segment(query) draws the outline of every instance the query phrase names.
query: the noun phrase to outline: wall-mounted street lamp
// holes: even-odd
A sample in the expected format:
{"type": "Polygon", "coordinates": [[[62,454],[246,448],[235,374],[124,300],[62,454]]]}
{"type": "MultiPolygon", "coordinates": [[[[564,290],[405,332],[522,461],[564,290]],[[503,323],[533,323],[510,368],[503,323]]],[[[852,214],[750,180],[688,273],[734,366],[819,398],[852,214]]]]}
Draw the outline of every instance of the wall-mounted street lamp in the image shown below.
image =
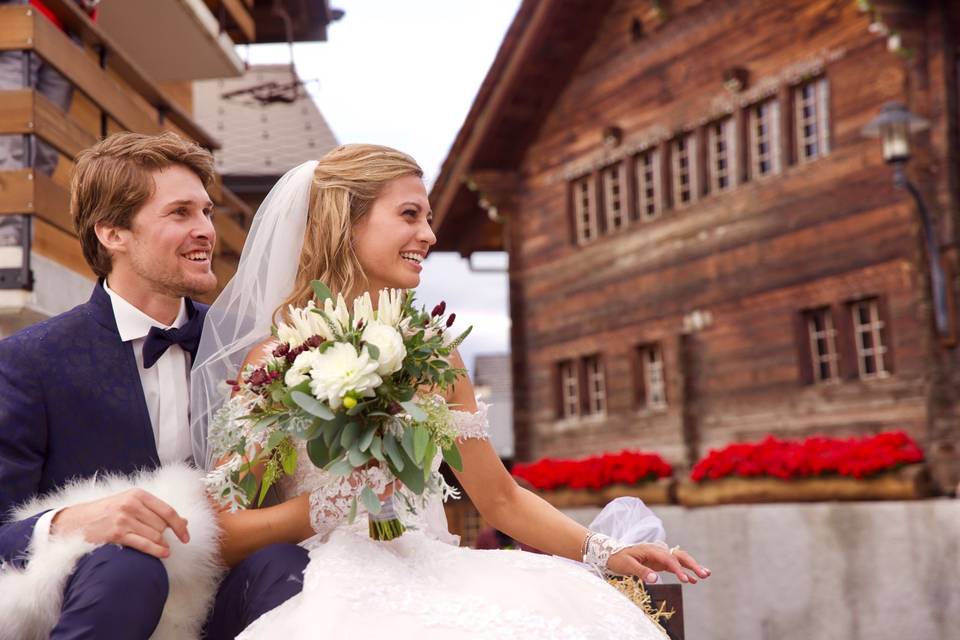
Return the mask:
{"type": "Polygon", "coordinates": [[[906,176],[905,167],[911,156],[910,147],[910,134],[926,130],[930,125],[928,121],[910,112],[903,103],[896,102],[887,102],[881,109],[880,114],[865,126],[862,131],[863,136],[881,139],[883,159],[894,168],[894,183],[897,188],[904,188],[913,196],[922,222],[929,265],[937,332],[941,337],[949,334],[946,284],[941,262],[940,249],[936,230],[930,219],[927,209],[919,192],[906,176]]]}

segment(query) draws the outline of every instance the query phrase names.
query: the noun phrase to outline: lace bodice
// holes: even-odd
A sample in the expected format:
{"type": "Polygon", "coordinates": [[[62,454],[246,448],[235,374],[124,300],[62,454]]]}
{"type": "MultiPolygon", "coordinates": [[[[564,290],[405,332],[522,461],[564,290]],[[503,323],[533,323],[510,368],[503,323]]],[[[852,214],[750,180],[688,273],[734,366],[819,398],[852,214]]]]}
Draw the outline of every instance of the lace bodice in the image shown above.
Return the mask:
{"type": "MultiPolygon", "coordinates": [[[[313,465],[307,454],[305,441],[297,441],[298,463],[294,474],[285,477],[278,483],[284,500],[306,493],[310,493],[311,523],[316,534],[312,544],[325,540],[332,530],[340,526],[352,526],[365,531],[367,527],[366,511],[359,500],[353,525],[347,522],[354,499],[358,497],[364,486],[368,486],[378,495],[382,494],[389,483],[395,479],[389,471],[378,467],[358,470],[347,476],[336,476],[313,465]]],[[[418,496],[400,487],[394,503],[398,516],[407,528],[427,531],[437,528],[430,521],[431,512],[436,515],[437,505],[429,502],[439,502],[427,496],[418,496]]],[[[488,439],[488,406],[480,402],[477,413],[450,411],[459,442],[472,438],[488,439]]],[[[442,459],[438,453],[432,462],[433,473],[437,476],[442,459]]],[[[435,531],[435,537],[443,537],[445,531],[435,531]]]]}

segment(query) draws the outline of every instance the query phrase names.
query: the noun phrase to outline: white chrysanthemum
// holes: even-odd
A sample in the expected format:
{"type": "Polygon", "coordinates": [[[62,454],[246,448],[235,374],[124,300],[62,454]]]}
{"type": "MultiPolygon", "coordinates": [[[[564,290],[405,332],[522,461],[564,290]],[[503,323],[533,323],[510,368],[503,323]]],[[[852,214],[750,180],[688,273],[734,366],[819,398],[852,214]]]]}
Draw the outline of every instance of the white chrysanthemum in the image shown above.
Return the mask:
{"type": "Polygon", "coordinates": [[[350,328],[350,316],[348,308],[342,294],[338,294],[336,304],[329,297],[324,304],[324,311],[329,319],[339,326],[340,333],[346,331],[350,328]]]}
{"type": "Polygon", "coordinates": [[[406,351],[402,337],[396,329],[386,324],[376,321],[369,324],[362,333],[362,340],[376,347],[379,351],[377,373],[382,376],[391,374],[401,369],[406,355],[406,351]]]}
{"type": "Polygon", "coordinates": [[[354,300],[353,313],[353,320],[355,328],[361,321],[365,325],[369,325],[375,318],[371,297],[369,293],[365,293],[354,300]]]}
{"type": "Polygon", "coordinates": [[[366,349],[359,354],[350,343],[336,343],[317,357],[310,372],[310,387],[313,394],[317,399],[327,402],[334,411],[340,407],[345,396],[352,392],[360,396],[372,397],[375,393],[375,389],[382,383],[381,377],[376,373],[379,363],[370,357],[366,349]]]}
{"type": "Polygon", "coordinates": [[[382,289],[379,293],[378,301],[377,320],[381,323],[396,328],[399,324],[402,318],[402,313],[403,303],[406,297],[406,291],[399,289],[382,289]]]}
{"type": "Polygon", "coordinates": [[[297,356],[290,368],[286,373],[284,377],[285,384],[289,387],[294,387],[309,379],[309,373],[317,364],[317,358],[322,355],[312,350],[307,350],[297,356]]]}

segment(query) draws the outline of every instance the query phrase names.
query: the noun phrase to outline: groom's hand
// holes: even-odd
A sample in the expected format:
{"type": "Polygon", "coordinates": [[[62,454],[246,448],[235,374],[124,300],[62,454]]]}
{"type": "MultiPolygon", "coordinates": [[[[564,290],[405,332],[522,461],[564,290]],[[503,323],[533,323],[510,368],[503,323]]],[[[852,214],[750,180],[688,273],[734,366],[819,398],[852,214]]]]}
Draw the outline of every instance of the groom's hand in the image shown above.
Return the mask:
{"type": "Polygon", "coordinates": [[[111,543],[129,547],[158,558],[166,558],[170,552],[162,537],[165,529],[170,528],[183,544],[189,541],[187,522],[171,506],[149,493],[140,489],[132,489],[114,496],[65,508],[55,515],[51,528],[51,535],[60,535],[81,532],[86,540],[92,543],[111,543]]]}

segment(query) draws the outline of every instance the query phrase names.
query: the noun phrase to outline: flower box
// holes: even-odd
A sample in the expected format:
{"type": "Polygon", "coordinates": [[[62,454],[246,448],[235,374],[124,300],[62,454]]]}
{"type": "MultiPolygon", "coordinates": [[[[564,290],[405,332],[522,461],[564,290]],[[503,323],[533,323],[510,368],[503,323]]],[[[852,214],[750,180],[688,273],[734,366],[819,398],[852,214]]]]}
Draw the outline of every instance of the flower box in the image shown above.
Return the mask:
{"type": "Polygon", "coordinates": [[[771,437],[757,443],[737,443],[711,452],[694,466],[689,479],[677,486],[677,501],[686,506],[703,506],[742,502],[786,502],[883,499],[896,500],[920,498],[930,494],[929,478],[920,448],[904,432],[888,432],[869,437],[844,439],[812,437],[802,441],[784,441],[771,437]]]}
{"type": "Polygon", "coordinates": [[[616,484],[599,489],[578,489],[562,488],[551,490],[541,490],[537,492],[555,507],[561,509],[596,506],[603,507],[613,499],[626,496],[639,498],[649,505],[654,504],[669,504],[671,500],[671,490],[673,486],[673,481],[667,477],[634,485],[616,484]]]}
{"type": "Polygon", "coordinates": [[[626,496],[638,497],[650,504],[665,504],[670,502],[672,467],[657,454],[627,450],[616,453],[608,453],[577,460],[546,458],[533,463],[516,465],[513,470],[514,476],[529,483],[546,499],[558,508],[593,506],[602,506],[617,497],[626,496]]]}
{"type": "Polygon", "coordinates": [[[786,480],[768,477],[731,477],[699,483],[687,480],[680,482],[677,487],[677,499],[682,506],[697,507],[736,503],[798,502],[876,500],[902,500],[922,498],[930,495],[930,484],[925,464],[913,464],[866,478],[856,478],[839,476],[804,478],[786,480]]]}

